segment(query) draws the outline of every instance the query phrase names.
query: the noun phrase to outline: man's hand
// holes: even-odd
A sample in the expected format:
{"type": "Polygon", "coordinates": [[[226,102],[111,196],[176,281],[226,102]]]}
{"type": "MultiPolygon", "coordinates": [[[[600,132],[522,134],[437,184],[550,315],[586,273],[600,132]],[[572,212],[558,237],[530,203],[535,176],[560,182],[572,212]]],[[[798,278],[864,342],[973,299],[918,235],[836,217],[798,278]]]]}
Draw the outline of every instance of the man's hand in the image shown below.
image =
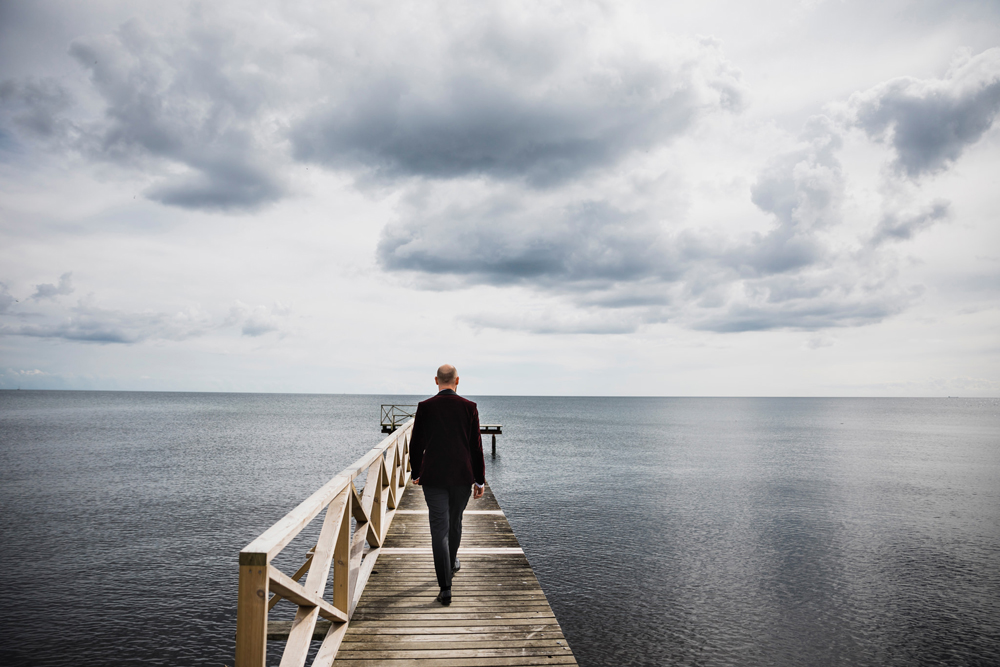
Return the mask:
{"type": "Polygon", "coordinates": [[[419,478],[412,478],[411,481],[416,485],[420,485],[420,483],[419,478]]]}
{"type": "Polygon", "coordinates": [[[474,484],[473,487],[473,499],[477,499],[481,498],[484,494],[484,488],[474,484]]]}

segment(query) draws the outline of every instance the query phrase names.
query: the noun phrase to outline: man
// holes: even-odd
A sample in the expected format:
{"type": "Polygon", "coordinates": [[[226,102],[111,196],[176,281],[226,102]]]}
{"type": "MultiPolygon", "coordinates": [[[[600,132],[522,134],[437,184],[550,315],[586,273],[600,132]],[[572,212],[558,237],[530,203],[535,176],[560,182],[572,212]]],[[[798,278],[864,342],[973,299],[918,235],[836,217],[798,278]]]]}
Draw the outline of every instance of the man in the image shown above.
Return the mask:
{"type": "Polygon", "coordinates": [[[477,499],[483,496],[485,466],[476,404],[459,396],[456,392],[460,379],[454,366],[446,364],[438,368],[435,382],[439,390],[437,395],[418,404],[410,444],[410,463],[414,483],[422,487],[428,509],[434,565],[440,591],[436,600],[444,605],[450,605],[452,575],[461,568],[457,554],[462,534],[462,516],[471,494],[477,499]]]}

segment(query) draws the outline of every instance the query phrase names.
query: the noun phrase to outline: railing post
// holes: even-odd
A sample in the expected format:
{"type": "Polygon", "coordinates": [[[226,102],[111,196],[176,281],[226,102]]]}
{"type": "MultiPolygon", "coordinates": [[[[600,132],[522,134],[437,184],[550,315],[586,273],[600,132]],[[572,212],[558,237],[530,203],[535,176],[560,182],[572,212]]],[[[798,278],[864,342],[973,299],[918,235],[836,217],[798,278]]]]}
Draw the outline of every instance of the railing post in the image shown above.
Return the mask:
{"type": "Polygon", "coordinates": [[[350,616],[350,547],[351,525],[353,495],[349,489],[345,489],[346,496],[343,519],[336,540],[334,548],[333,583],[333,605],[350,616]]]}
{"type": "Polygon", "coordinates": [[[236,651],[235,660],[236,667],[265,667],[266,661],[267,625],[269,588],[268,567],[265,554],[247,554],[241,553],[237,613],[236,651]]]}

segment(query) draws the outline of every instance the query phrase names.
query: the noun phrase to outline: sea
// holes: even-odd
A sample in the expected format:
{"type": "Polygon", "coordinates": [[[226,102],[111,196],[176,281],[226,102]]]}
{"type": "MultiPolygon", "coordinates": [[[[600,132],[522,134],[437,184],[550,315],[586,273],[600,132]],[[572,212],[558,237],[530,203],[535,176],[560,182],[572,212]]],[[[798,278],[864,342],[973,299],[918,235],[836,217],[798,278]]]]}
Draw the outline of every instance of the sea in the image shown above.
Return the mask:
{"type": "MultiPolygon", "coordinates": [[[[486,442],[486,474],[581,665],[1000,665],[1000,401],[995,399],[470,397],[479,403],[482,422],[503,424],[494,459],[486,442]]],[[[1,391],[0,396],[0,665],[233,665],[239,550],[380,440],[380,404],[413,404],[423,396],[23,391],[1,391]]]]}

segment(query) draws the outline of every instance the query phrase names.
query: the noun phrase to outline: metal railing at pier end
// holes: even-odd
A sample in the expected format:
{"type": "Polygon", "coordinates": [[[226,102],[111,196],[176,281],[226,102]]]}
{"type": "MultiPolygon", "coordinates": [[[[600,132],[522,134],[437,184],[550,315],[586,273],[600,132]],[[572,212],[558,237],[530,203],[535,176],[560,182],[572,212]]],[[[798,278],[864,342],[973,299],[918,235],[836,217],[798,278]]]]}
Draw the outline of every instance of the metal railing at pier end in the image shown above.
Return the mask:
{"type": "MultiPolygon", "coordinates": [[[[392,433],[403,423],[408,419],[415,417],[417,405],[382,404],[380,412],[381,429],[383,433],[392,433]]],[[[502,424],[480,424],[480,434],[485,435],[492,435],[491,452],[492,458],[496,458],[496,435],[502,435],[502,424]]]]}
{"type": "Polygon", "coordinates": [[[380,412],[381,416],[380,418],[382,433],[392,433],[403,423],[407,420],[415,416],[417,405],[382,404],[380,412]]]}

